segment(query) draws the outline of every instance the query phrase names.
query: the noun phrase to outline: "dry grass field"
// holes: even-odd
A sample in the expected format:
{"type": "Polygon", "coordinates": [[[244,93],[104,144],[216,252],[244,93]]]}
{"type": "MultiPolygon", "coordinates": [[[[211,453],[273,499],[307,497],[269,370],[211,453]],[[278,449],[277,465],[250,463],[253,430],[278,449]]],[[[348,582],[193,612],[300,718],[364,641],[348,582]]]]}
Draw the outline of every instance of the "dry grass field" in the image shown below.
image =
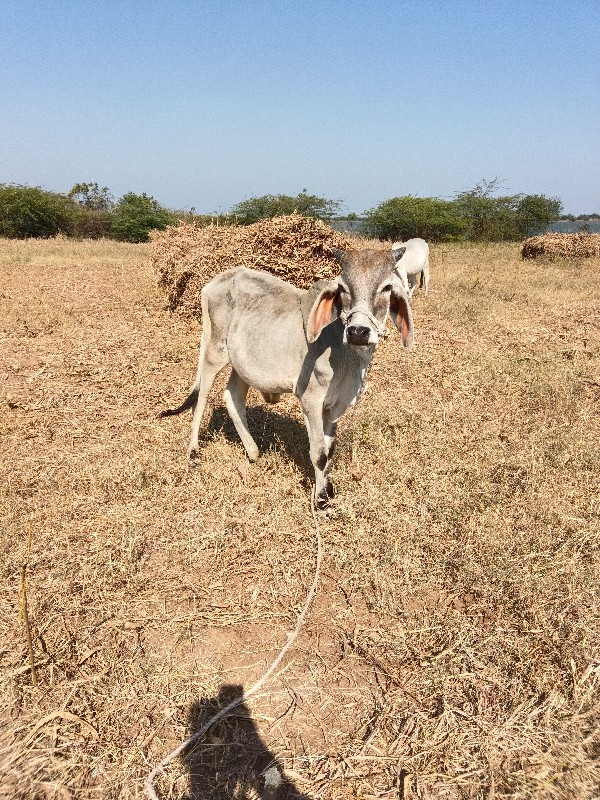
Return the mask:
{"type": "MultiPolygon", "coordinates": [[[[522,263],[516,245],[433,247],[431,294],[413,296],[416,347],[402,355],[394,330],[378,350],[361,405],[341,422],[335,472],[336,514],[320,522],[325,554],[318,594],[296,646],[265,689],[214,727],[205,741],[169,766],[156,785],[164,800],[252,800],[261,797],[261,772],[273,761],[285,771],[287,784],[277,798],[561,799],[591,800],[600,796],[600,259],[522,263]]],[[[185,460],[190,416],[158,421],[157,412],[184,399],[195,375],[200,323],[166,311],[144,245],[63,241],[0,241],[0,513],[0,797],[13,799],[124,800],[143,797],[143,779],[155,764],[244,686],[254,683],[286,640],[313,576],[315,561],[307,439],[295,399],[267,407],[251,392],[249,420],[264,455],[250,465],[220,402],[225,376],[214,391],[200,458],[193,469],[185,460]],[[37,682],[33,687],[22,610],[21,575],[24,564],[37,682]]]]}

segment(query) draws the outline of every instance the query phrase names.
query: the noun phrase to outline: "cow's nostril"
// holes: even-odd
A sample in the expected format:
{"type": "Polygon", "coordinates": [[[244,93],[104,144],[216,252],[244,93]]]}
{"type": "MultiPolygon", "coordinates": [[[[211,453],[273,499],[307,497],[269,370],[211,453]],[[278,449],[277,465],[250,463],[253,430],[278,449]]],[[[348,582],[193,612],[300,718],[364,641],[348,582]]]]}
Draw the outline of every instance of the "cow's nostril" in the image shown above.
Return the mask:
{"type": "Polygon", "coordinates": [[[370,329],[365,326],[349,326],[347,330],[347,335],[350,340],[355,341],[368,341],[370,334],[370,329]]]}

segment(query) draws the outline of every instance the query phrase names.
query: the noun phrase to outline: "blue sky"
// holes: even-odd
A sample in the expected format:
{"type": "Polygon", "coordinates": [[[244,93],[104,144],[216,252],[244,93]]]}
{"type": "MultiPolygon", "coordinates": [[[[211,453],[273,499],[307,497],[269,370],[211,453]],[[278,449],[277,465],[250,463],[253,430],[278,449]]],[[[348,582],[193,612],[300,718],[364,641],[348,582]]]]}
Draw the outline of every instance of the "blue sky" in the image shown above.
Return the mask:
{"type": "Polygon", "coordinates": [[[265,194],[308,192],[343,201],[345,210],[361,212],[390,197],[408,194],[448,198],[482,179],[501,177],[508,192],[540,193],[561,198],[567,213],[600,212],[600,9],[598,2],[427,0],[416,2],[299,0],[219,2],[104,0],[64,2],[2,0],[0,30],[0,182],[26,183],[65,193],[77,181],[97,181],[118,196],[127,191],[146,192],[167,206],[207,212],[223,211],[245,198],[265,194]]]}

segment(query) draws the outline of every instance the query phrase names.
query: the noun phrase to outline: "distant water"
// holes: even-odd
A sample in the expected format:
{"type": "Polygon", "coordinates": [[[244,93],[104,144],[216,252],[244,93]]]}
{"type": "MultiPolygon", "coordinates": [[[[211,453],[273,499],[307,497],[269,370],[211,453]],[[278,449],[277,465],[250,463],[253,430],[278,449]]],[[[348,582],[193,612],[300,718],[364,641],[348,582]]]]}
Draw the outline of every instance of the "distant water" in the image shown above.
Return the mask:
{"type": "Polygon", "coordinates": [[[359,235],[364,235],[366,232],[367,222],[364,220],[357,219],[359,220],[333,220],[329,223],[333,229],[339,232],[346,233],[351,233],[359,235]]]}
{"type": "Polygon", "coordinates": [[[577,232],[585,225],[587,225],[590,233],[600,233],[600,221],[591,221],[587,222],[581,221],[576,221],[560,220],[549,226],[548,231],[550,232],[563,233],[573,233],[577,232]]]}

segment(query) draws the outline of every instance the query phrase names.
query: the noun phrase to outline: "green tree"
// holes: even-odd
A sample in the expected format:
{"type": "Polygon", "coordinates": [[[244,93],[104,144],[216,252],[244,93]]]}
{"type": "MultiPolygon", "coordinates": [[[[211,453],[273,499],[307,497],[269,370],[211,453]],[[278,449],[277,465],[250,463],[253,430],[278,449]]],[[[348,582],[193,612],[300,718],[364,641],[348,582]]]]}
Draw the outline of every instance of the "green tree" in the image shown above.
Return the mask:
{"type": "Polygon", "coordinates": [[[552,222],[558,219],[563,206],[558,198],[549,198],[542,195],[496,195],[502,184],[497,178],[490,181],[483,180],[471,189],[458,194],[454,201],[458,214],[465,221],[467,239],[474,241],[493,241],[521,239],[535,232],[541,232],[552,222]]]}
{"type": "Polygon", "coordinates": [[[114,205],[114,200],[107,187],[100,188],[97,183],[84,183],[76,183],[69,192],[67,196],[72,202],[76,209],[73,224],[73,235],[85,238],[99,238],[110,235],[111,225],[111,216],[114,205]]]}
{"type": "Polygon", "coordinates": [[[501,181],[496,178],[490,181],[483,180],[471,189],[458,193],[455,198],[454,202],[457,213],[464,221],[466,238],[472,241],[499,241],[516,237],[515,222],[515,210],[521,196],[517,195],[509,196],[497,196],[493,195],[501,188],[501,181]]]}
{"type": "Polygon", "coordinates": [[[367,228],[370,233],[381,238],[400,239],[405,240],[416,237],[437,241],[460,238],[464,229],[464,224],[457,214],[453,203],[435,198],[422,198],[410,195],[388,199],[367,212],[367,228]]]}
{"type": "Polygon", "coordinates": [[[123,195],[115,205],[112,215],[110,232],[112,237],[118,240],[137,243],[147,241],[149,232],[154,229],[162,230],[170,224],[174,224],[176,220],[175,216],[156,201],[153,197],[149,197],[144,193],[140,195],[130,192],[123,195]]]}
{"type": "Polygon", "coordinates": [[[280,195],[268,195],[247,199],[233,206],[230,213],[235,215],[241,224],[250,224],[262,219],[266,219],[291,214],[295,212],[303,216],[316,218],[328,221],[334,215],[341,205],[341,201],[335,201],[308,194],[305,188],[296,196],[280,195]]]}
{"type": "Polygon", "coordinates": [[[35,187],[11,184],[0,184],[0,236],[11,238],[22,238],[35,237],[46,238],[61,233],[69,234],[72,230],[74,216],[73,206],[66,197],[35,187]]]}
{"type": "Polygon", "coordinates": [[[96,211],[101,211],[110,212],[114,205],[114,199],[110,193],[108,187],[99,187],[97,182],[91,183],[76,183],[66,196],[78,205],[84,208],[96,211]]]}
{"type": "Polygon", "coordinates": [[[544,232],[549,225],[559,219],[562,211],[562,202],[557,198],[551,198],[537,194],[535,195],[525,195],[521,196],[516,206],[515,212],[516,216],[515,225],[516,232],[519,238],[523,238],[544,232]]]}

